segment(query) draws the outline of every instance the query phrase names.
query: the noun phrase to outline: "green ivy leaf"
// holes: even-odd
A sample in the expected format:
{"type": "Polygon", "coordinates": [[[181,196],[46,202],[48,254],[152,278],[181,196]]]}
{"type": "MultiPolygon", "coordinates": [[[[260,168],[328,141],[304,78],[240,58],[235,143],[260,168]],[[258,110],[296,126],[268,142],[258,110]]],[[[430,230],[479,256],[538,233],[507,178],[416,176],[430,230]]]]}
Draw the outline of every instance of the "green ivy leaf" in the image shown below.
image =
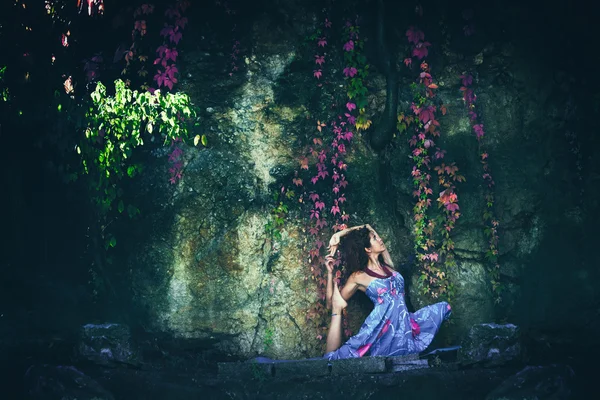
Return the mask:
{"type": "Polygon", "coordinates": [[[137,207],[130,205],[127,206],[127,211],[129,218],[133,218],[138,215],[140,214],[140,210],[137,207]]]}
{"type": "Polygon", "coordinates": [[[133,177],[135,175],[136,169],[134,165],[128,166],[127,173],[129,177],[133,177]]]}

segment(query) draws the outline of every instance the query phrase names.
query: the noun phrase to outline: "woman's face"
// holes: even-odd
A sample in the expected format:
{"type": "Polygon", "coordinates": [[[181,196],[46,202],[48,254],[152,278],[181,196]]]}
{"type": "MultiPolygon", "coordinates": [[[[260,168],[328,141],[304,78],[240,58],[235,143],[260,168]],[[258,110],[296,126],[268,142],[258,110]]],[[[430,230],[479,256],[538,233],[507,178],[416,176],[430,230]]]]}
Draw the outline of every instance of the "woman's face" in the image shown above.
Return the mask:
{"type": "Polygon", "coordinates": [[[382,239],[377,235],[371,231],[370,235],[371,253],[379,254],[386,250],[385,244],[384,244],[382,239]]]}

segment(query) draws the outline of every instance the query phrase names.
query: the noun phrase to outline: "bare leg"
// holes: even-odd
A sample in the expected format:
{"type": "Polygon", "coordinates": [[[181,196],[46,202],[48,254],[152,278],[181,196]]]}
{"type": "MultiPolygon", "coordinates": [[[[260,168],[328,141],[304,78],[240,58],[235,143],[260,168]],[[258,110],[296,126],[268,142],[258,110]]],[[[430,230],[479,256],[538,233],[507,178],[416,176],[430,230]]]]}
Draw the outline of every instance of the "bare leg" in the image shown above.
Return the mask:
{"type": "Polygon", "coordinates": [[[336,282],[334,284],[332,299],[332,314],[338,314],[332,316],[330,324],[329,331],[327,336],[326,353],[337,350],[341,345],[341,337],[342,329],[341,318],[342,310],[347,306],[347,302],[343,298],[340,293],[336,282]]]}

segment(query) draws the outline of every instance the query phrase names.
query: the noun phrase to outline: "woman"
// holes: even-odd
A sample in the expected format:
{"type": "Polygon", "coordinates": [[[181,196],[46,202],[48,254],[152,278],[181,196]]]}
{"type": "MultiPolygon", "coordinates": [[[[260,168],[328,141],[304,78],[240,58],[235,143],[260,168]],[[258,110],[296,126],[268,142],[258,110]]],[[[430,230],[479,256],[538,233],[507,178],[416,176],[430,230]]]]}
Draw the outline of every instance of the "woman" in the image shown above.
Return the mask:
{"type": "Polygon", "coordinates": [[[382,240],[368,224],[343,230],[334,234],[330,241],[330,253],[326,258],[326,267],[328,272],[327,295],[327,305],[332,308],[332,313],[325,357],[331,360],[363,356],[367,354],[373,356],[395,356],[421,352],[431,343],[441,324],[451,313],[451,306],[446,302],[440,302],[423,308],[411,314],[407,309],[404,297],[404,278],[395,270],[388,252],[382,240]],[[361,327],[360,331],[341,345],[341,314],[349,299],[358,290],[364,292],[374,302],[374,308],[361,327]],[[333,274],[334,256],[338,245],[349,276],[344,287],[340,290],[333,283],[333,274]]]}

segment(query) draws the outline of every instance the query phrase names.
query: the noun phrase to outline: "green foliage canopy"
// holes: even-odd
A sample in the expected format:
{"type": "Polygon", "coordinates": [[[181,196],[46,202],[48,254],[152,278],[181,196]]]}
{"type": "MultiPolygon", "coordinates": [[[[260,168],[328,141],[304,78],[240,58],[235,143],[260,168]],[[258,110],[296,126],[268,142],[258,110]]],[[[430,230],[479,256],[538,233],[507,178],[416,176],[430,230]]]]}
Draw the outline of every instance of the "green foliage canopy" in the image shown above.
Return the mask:
{"type": "Polygon", "coordinates": [[[140,92],[128,88],[121,79],[115,81],[115,95],[108,95],[106,87],[100,82],[91,94],[92,101],[86,114],[85,136],[75,150],[80,154],[83,167],[83,173],[89,177],[91,188],[98,194],[94,198],[103,216],[113,210],[114,204],[118,201],[117,211],[121,213],[127,209],[130,218],[139,213],[138,209],[132,206],[125,207],[119,182],[123,177],[133,177],[141,171],[141,165],[132,161],[133,150],[144,144],[144,139],[157,134],[166,143],[179,139],[186,141],[189,137],[188,121],[196,115],[191,106],[189,96],[183,93],[161,93],[159,89],[152,93],[146,91],[140,92]]]}

